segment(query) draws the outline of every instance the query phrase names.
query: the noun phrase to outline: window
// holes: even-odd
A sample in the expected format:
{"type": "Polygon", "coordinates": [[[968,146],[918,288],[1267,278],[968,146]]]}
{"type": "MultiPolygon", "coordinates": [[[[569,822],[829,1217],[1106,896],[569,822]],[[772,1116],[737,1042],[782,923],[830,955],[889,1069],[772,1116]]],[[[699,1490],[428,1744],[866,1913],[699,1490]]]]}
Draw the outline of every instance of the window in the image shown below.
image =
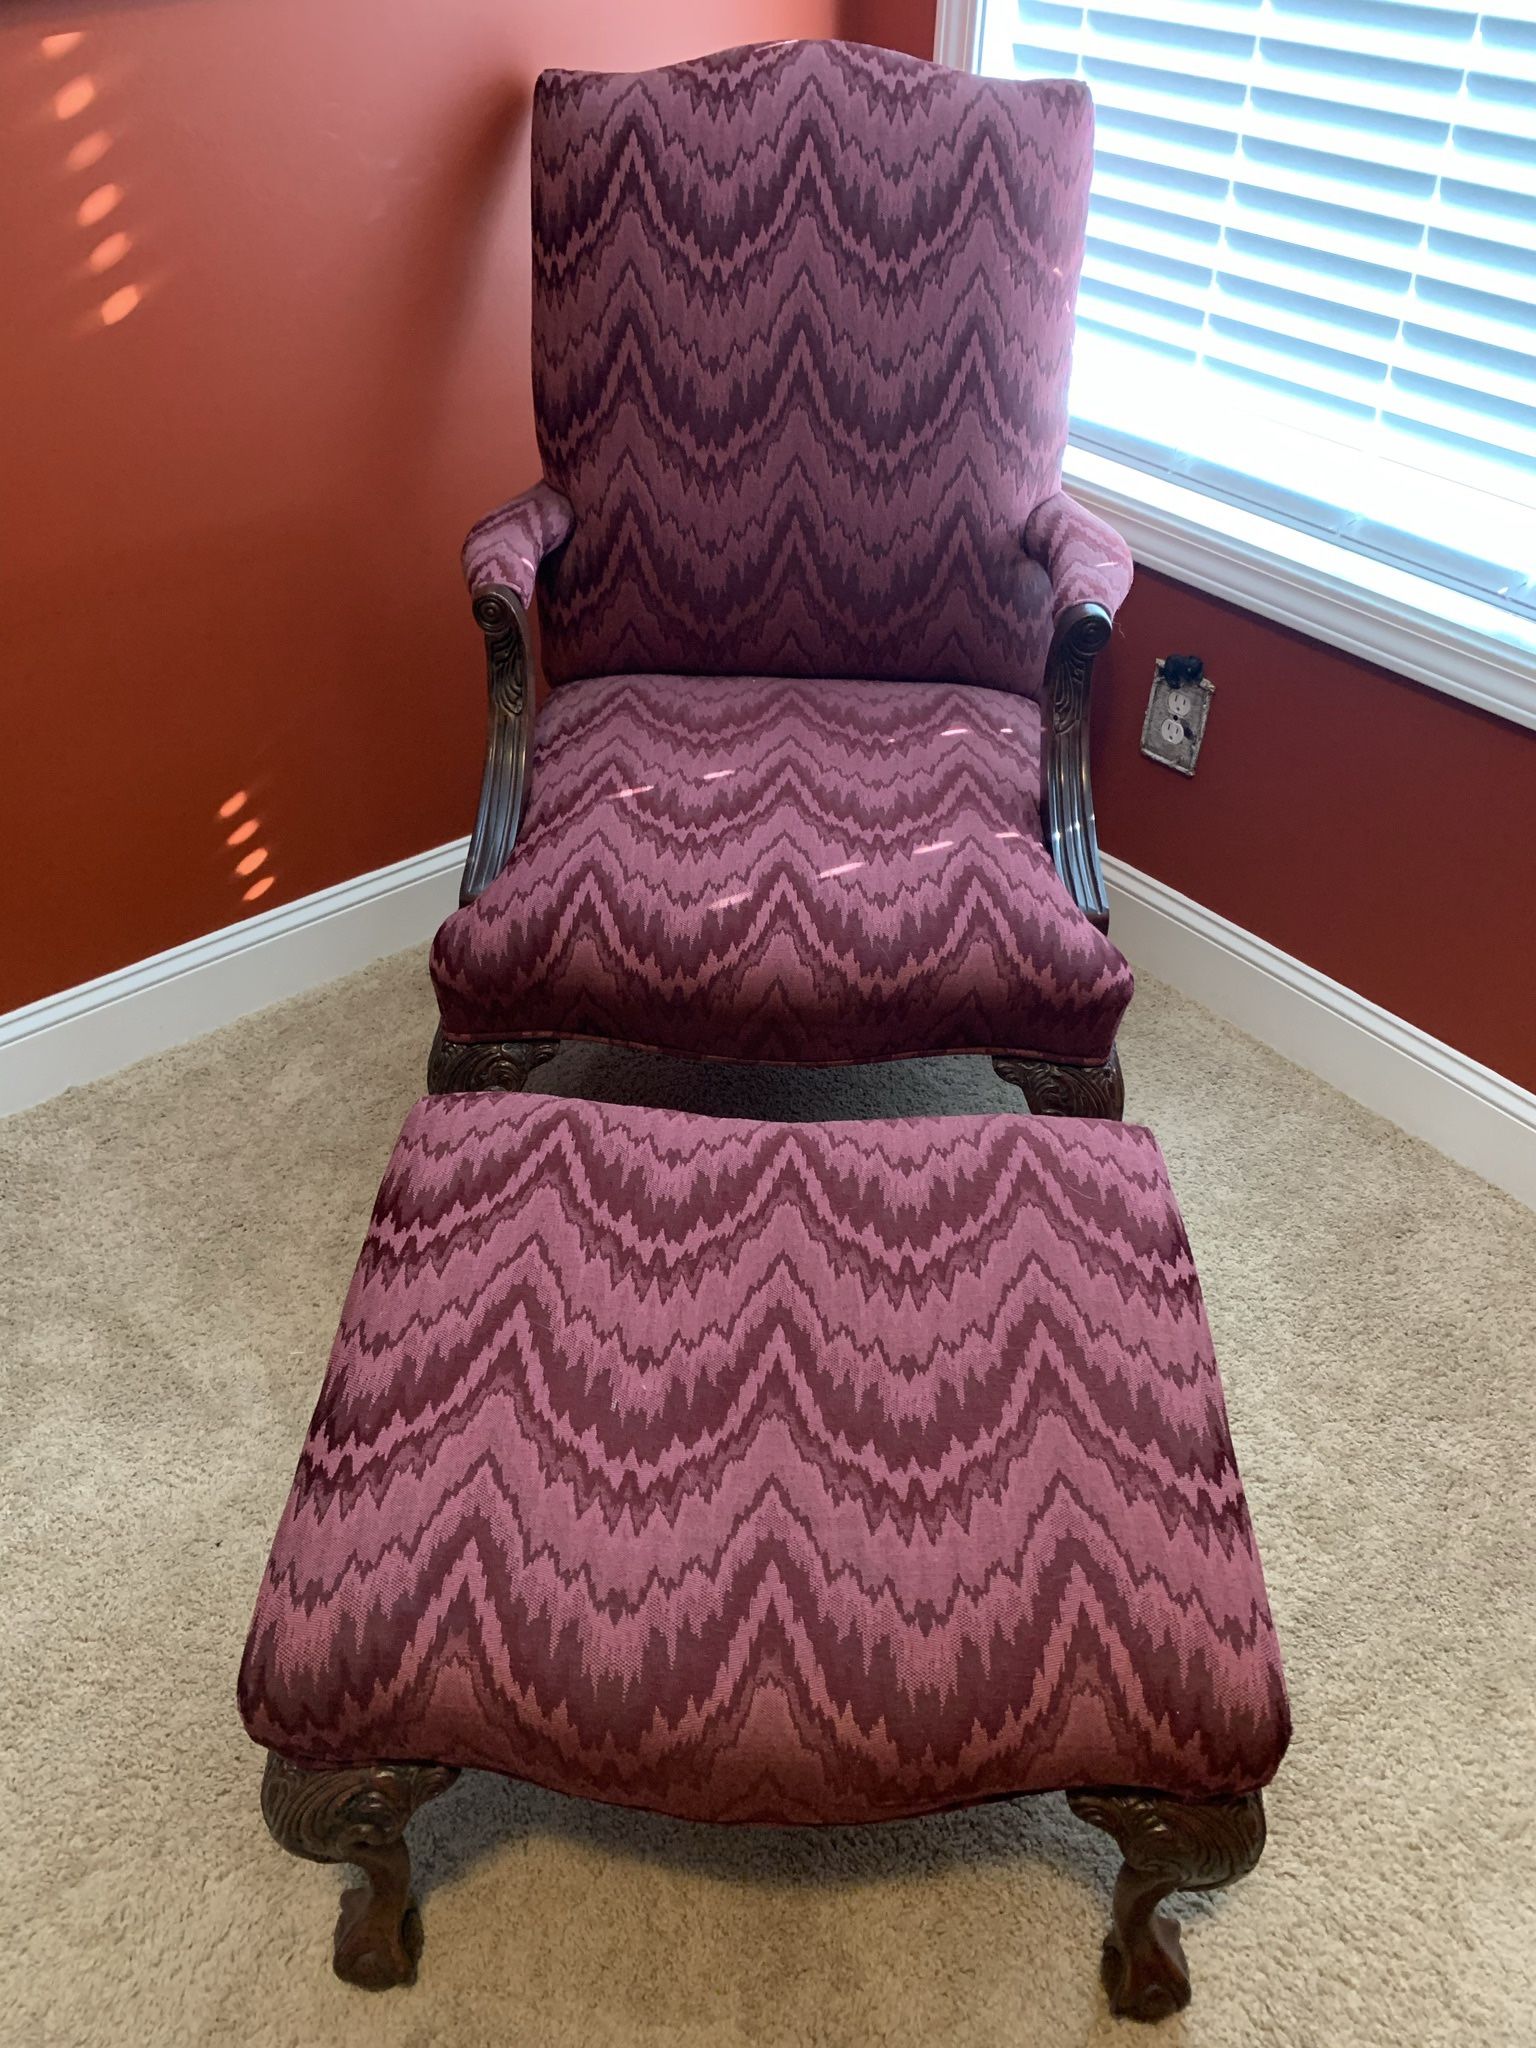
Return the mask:
{"type": "Polygon", "coordinates": [[[1115,0],[1103,7],[1050,0],[946,0],[940,48],[997,75],[1081,77],[1096,97],[1097,149],[1073,381],[1073,445],[1497,606],[1516,641],[1527,644],[1536,615],[1536,0],[1509,0],[1493,11],[1407,0],[1115,0]]]}

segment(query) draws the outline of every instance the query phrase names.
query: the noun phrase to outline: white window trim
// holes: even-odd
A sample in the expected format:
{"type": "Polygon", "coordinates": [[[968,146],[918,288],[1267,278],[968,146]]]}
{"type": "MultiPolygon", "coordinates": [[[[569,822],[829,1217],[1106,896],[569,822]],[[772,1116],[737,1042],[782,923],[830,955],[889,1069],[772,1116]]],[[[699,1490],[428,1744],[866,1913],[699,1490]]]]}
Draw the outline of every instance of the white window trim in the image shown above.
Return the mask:
{"type": "Polygon", "coordinates": [[[979,60],[982,13],[981,0],[937,0],[934,56],[936,61],[960,70],[975,71],[979,60]]]}
{"type": "MultiPolygon", "coordinates": [[[[1536,730],[1536,628],[1507,611],[1418,575],[1073,445],[1063,465],[1066,489],[1123,534],[1137,563],[1525,727],[1536,730]]],[[[982,12],[980,0],[938,0],[934,58],[961,70],[977,68],[982,12]]]]}

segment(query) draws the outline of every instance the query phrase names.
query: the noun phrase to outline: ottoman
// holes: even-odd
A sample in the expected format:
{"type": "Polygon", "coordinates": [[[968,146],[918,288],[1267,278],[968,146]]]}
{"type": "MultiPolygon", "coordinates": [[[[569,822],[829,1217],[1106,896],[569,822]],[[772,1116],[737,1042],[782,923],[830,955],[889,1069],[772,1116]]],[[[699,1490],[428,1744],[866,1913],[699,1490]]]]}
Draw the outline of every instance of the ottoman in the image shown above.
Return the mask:
{"type": "Polygon", "coordinates": [[[344,1898],[334,1964],[348,1980],[375,1987],[409,1980],[421,1946],[403,1831],[413,1812],[471,1765],[585,1797],[711,1822],[821,1824],[889,1820],[1006,1796],[1059,1790],[1123,1851],[1103,1974],[1115,2011],[1152,2019],[1188,2002],[1188,1977],[1165,1895],[1241,1877],[1263,1846],[1262,1798],[1290,1732],[1282,1670],[1189,1245],[1155,1139],[1119,1122],[995,1116],[813,1125],[738,1122],[516,1093],[428,1097],[411,1112],[384,1179],[250,1629],[238,1689],[246,1729],[268,1752],[262,1809],[278,1842],[304,1857],[359,1865],[368,1882],[344,1898]]]}

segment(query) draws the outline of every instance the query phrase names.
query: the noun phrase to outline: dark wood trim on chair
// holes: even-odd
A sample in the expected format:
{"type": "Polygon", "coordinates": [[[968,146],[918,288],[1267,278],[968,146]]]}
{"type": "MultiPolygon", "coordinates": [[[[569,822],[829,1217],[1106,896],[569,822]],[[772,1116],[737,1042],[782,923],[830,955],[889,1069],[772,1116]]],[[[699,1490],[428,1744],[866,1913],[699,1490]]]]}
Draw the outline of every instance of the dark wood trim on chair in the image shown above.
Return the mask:
{"type": "Polygon", "coordinates": [[[515,589],[494,583],[476,592],[472,610],[485,638],[488,696],[487,746],[479,805],[460,889],[460,905],[474,901],[503,869],[515,842],[524,806],[536,703],[536,676],[526,610],[515,589]]]}
{"type": "Polygon", "coordinates": [[[1102,1066],[1075,1066],[1003,1056],[994,1057],[993,1066],[1000,1079],[1022,1089],[1032,1113],[1039,1116],[1094,1117],[1120,1120],[1123,1116],[1124,1084],[1117,1052],[1102,1066]]]}
{"type": "Polygon", "coordinates": [[[448,1788],[459,1775],[453,1767],[404,1763],[334,1769],[301,1767],[269,1752],[261,1789],[262,1812],[273,1838],[292,1854],[316,1862],[353,1864],[364,1873],[365,1885],[344,1892],[334,1940],[333,1967],[342,1980],[368,1990],[413,1982],[423,1942],[420,1916],[410,1892],[410,1858],[403,1832],[415,1811],[448,1788]]]}
{"type": "MultiPolygon", "coordinates": [[[[459,893],[460,907],[475,901],[503,869],[515,845],[527,793],[537,694],[537,672],[525,606],[514,588],[492,583],[475,592],[472,611],[485,639],[488,699],[487,743],[479,804],[459,893]]],[[[446,1041],[440,1027],[434,1034],[428,1060],[427,1085],[429,1094],[522,1090],[533,1070],[558,1052],[558,1042],[546,1040],[461,1043],[446,1041]]]]}
{"type": "MultiPolygon", "coordinates": [[[[1091,602],[1065,607],[1056,623],[1047,660],[1042,711],[1041,818],[1056,871],[1076,904],[1100,931],[1108,932],[1108,900],[1098,846],[1089,765],[1089,716],[1094,663],[1112,634],[1112,618],[1105,606],[1091,602]]],[[[1116,1051],[1102,1066],[1078,1066],[999,1055],[992,1063],[999,1077],[1022,1090],[1034,1115],[1122,1118],[1125,1087],[1116,1051]]]]}
{"type": "Polygon", "coordinates": [[[1104,1944],[1101,1976],[1115,2015],[1155,2022],[1188,2005],[1192,1991],[1176,1920],[1160,1909],[1162,1900],[1174,1890],[1210,1890],[1232,1883],[1252,1870],[1262,1853],[1266,1834],[1262,1795],[1256,1792],[1208,1801],[1188,1801],[1136,1790],[1076,1790],[1066,1795],[1076,1817],[1114,1837],[1124,1858],[1114,1891],[1111,1929],[1104,1944]]]}
{"type": "Polygon", "coordinates": [[[1098,846],[1089,767],[1089,713],[1094,663],[1112,634],[1110,612],[1095,602],[1066,607],[1056,624],[1047,660],[1043,711],[1041,812],[1054,865],[1075,902],[1102,932],[1108,929],[1108,905],[1098,846]]]}
{"type": "Polygon", "coordinates": [[[530,1040],[463,1042],[445,1040],[440,1026],[434,1036],[428,1059],[427,1090],[432,1095],[466,1092],[518,1091],[525,1087],[533,1069],[554,1057],[559,1050],[558,1040],[530,1040]]]}

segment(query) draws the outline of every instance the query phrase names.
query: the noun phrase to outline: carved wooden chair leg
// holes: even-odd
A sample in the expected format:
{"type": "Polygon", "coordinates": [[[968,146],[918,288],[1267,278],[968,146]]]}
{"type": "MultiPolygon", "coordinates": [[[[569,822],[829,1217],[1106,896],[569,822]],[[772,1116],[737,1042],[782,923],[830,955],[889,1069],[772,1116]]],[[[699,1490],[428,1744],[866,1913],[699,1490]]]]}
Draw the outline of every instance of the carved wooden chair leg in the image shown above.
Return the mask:
{"type": "Polygon", "coordinates": [[[1174,1890],[1211,1890],[1241,1878],[1256,1865],[1266,1840],[1262,1796],[1258,1792],[1207,1801],[1188,1801],[1137,1791],[1072,1791],[1066,1796],[1077,1817],[1113,1836],[1125,1858],[1115,1886],[1111,1929],[1104,1945],[1101,1975],[1115,2015],[1154,2022],[1188,2005],[1192,1992],[1176,1920],[1160,1904],[1174,1890]]]}
{"type": "Polygon", "coordinates": [[[1001,1079],[1022,1089],[1032,1113],[1043,1116],[1083,1116],[1122,1119],[1124,1104],[1124,1085],[1117,1051],[1112,1051],[1107,1062],[1100,1066],[1080,1067],[1001,1056],[993,1059],[994,1068],[1001,1079]]]}
{"type": "Polygon", "coordinates": [[[558,1040],[459,1042],[445,1040],[440,1028],[434,1035],[428,1062],[427,1083],[429,1094],[488,1091],[514,1091],[523,1089],[535,1068],[553,1058],[559,1050],[558,1040]]]}
{"type": "Polygon", "coordinates": [[[416,1810],[449,1787],[459,1773],[452,1767],[415,1764],[379,1765],[345,1769],[307,1769],[269,1753],[261,1791],[262,1812],[274,1840],[293,1854],[317,1862],[353,1863],[364,1872],[365,1885],[344,1892],[334,1941],[334,1968],[339,1978],[365,1989],[380,1989],[413,1982],[422,1946],[421,1918],[410,1893],[410,1860],[403,1830],[416,1810]]]}

